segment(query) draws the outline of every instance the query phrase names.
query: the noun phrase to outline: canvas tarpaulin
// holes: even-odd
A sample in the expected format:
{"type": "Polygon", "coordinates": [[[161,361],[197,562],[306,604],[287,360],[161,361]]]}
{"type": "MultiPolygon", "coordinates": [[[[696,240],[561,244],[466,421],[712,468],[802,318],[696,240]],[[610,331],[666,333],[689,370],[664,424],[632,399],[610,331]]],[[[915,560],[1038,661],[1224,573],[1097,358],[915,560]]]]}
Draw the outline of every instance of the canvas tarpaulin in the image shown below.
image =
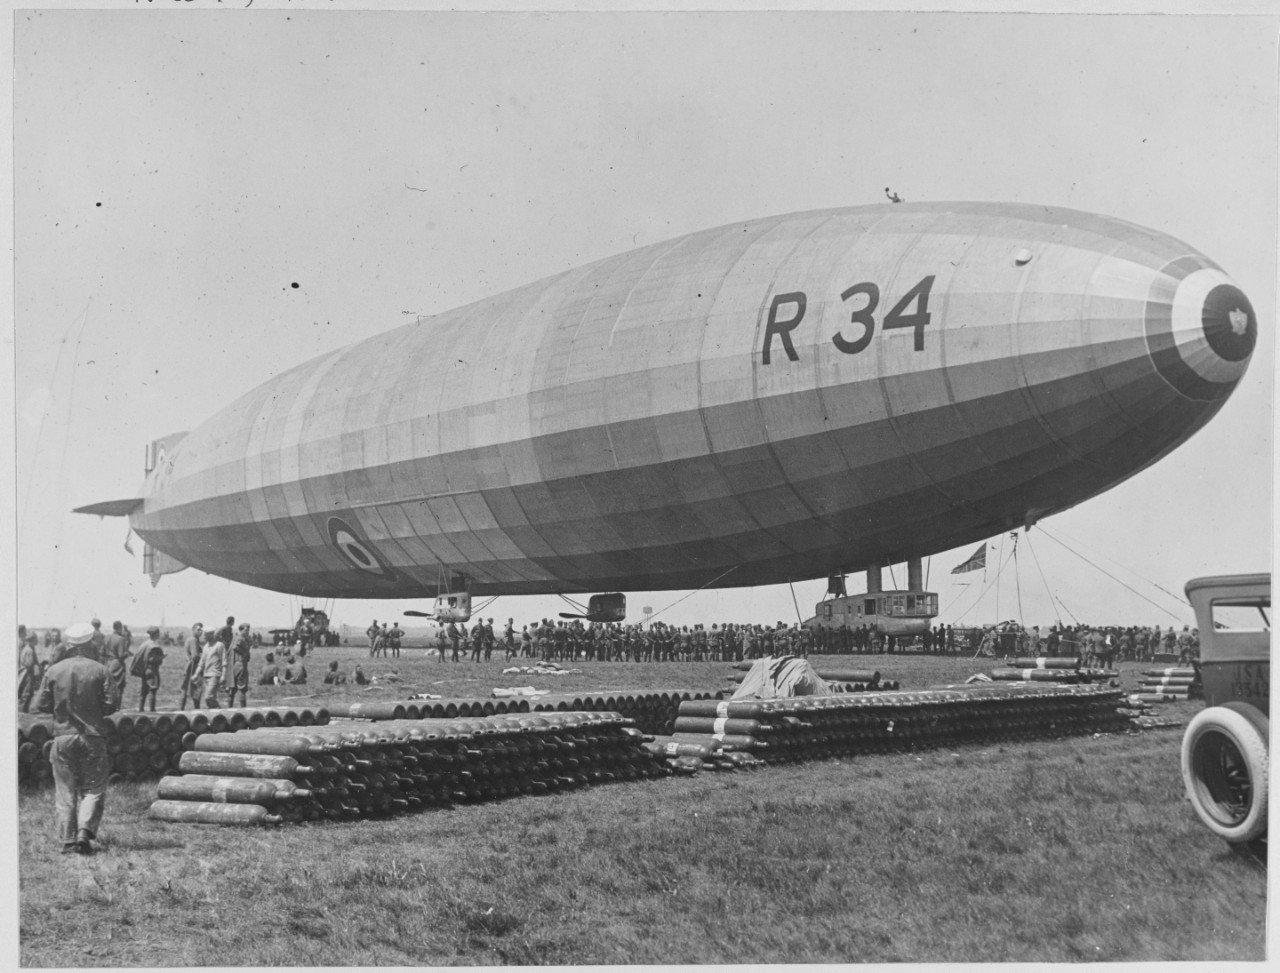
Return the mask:
{"type": "Polygon", "coordinates": [[[790,656],[777,658],[769,657],[757,660],[750,669],[731,699],[758,699],[787,698],[797,696],[831,695],[831,690],[806,659],[790,656]]]}

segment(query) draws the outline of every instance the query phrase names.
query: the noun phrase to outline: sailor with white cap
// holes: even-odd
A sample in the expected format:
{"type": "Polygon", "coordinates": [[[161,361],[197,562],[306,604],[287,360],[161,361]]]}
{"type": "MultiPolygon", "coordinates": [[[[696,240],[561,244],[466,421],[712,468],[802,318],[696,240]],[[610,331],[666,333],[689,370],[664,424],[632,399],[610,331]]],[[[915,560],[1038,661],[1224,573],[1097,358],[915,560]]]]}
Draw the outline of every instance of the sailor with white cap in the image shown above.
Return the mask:
{"type": "Polygon", "coordinates": [[[55,817],[63,853],[91,854],[105,807],[105,796],[110,764],[106,743],[108,727],[105,717],[116,711],[120,702],[119,692],[106,667],[97,661],[93,626],[88,623],[77,623],[67,628],[64,637],[73,654],[49,667],[45,674],[38,701],[38,711],[52,713],[55,719],[54,738],[50,756],[55,785],[55,817]]]}

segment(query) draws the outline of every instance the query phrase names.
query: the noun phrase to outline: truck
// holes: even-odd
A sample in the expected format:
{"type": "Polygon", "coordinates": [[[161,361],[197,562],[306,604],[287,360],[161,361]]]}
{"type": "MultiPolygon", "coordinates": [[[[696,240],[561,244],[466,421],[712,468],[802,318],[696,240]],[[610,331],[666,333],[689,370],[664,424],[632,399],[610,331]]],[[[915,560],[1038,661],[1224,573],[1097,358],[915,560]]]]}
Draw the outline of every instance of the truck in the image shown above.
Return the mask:
{"type": "Polygon", "coordinates": [[[1194,578],[1185,585],[1185,593],[1195,613],[1200,641],[1200,659],[1194,662],[1203,686],[1206,707],[1189,722],[1181,746],[1181,770],[1188,797],[1201,822],[1235,849],[1266,860],[1269,773],[1270,604],[1271,582],[1270,574],[1243,574],[1194,578]]]}

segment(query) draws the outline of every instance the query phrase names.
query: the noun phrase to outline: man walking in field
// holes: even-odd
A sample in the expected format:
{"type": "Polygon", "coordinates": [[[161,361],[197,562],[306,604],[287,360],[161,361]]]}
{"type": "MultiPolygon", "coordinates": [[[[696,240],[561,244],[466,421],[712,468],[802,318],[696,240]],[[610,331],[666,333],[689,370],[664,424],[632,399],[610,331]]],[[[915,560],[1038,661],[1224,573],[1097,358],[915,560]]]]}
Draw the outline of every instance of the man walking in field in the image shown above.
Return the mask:
{"type": "Polygon", "coordinates": [[[61,661],[47,670],[39,695],[38,711],[52,713],[55,720],[54,739],[50,757],[55,785],[55,818],[62,853],[92,854],[94,841],[105,809],[105,794],[110,765],[106,744],[106,716],[117,710],[120,700],[116,685],[105,667],[90,656],[96,654],[91,624],[77,623],[66,630],[67,643],[77,654],[61,661]]]}
{"type": "Polygon", "coordinates": [[[184,674],[182,684],[182,697],[179,708],[184,710],[188,697],[197,709],[200,705],[200,691],[195,675],[198,668],[203,649],[203,623],[195,623],[192,627],[192,634],[184,641],[185,663],[184,674]]]}
{"type": "Polygon", "coordinates": [[[205,708],[219,708],[218,693],[223,681],[226,669],[226,647],[217,637],[216,633],[211,631],[205,635],[205,645],[192,678],[193,692],[201,692],[202,686],[203,704],[205,708]]]}
{"type": "Polygon", "coordinates": [[[160,682],[159,670],[164,657],[164,651],[158,640],[159,630],[158,626],[150,626],[148,630],[148,637],[140,646],[131,665],[131,672],[140,678],[140,687],[138,712],[144,711],[149,696],[151,712],[155,711],[156,696],[160,682]]]}
{"type": "Polygon", "coordinates": [[[122,622],[114,620],[112,633],[106,637],[99,660],[105,663],[112,679],[116,682],[118,692],[123,696],[127,683],[127,662],[130,651],[130,646],[124,635],[122,622]]]}
{"type": "Polygon", "coordinates": [[[242,706],[247,706],[247,692],[250,676],[249,672],[251,652],[250,627],[248,623],[241,623],[237,634],[231,646],[229,654],[230,673],[227,683],[230,696],[229,706],[234,708],[237,693],[239,693],[242,706]]]}

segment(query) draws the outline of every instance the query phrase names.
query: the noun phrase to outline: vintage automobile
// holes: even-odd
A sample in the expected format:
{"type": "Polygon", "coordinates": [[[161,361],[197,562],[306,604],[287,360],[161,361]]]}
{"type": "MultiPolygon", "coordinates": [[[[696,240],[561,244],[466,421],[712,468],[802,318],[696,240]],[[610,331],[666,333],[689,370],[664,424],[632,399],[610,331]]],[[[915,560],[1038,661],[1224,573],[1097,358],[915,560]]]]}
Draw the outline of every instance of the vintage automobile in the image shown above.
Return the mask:
{"type": "Polygon", "coordinates": [[[1181,769],[1188,796],[1203,823],[1233,846],[1265,856],[1268,806],[1269,751],[1270,609],[1271,582],[1269,573],[1198,578],[1189,581],[1184,589],[1196,615],[1200,639],[1200,671],[1206,705],[1189,723],[1182,742],[1181,769]]]}

